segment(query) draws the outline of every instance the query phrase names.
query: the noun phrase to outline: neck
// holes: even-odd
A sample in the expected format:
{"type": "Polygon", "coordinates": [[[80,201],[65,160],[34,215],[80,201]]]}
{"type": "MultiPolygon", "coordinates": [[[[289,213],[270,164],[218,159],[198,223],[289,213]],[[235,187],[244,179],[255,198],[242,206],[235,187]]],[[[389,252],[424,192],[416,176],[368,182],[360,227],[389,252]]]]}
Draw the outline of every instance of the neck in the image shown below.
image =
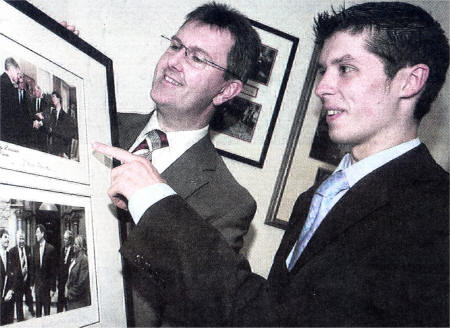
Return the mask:
{"type": "Polygon", "coordinates": [[[178,115],[175,110],[167,110],[161,111],[158,107],[156,110],[158,122],[161,128],[165,132],[188,131],[201,129],[207,126],[211,119],[214,112],[207,109],[201,112],[195,111],[178,115]]]}

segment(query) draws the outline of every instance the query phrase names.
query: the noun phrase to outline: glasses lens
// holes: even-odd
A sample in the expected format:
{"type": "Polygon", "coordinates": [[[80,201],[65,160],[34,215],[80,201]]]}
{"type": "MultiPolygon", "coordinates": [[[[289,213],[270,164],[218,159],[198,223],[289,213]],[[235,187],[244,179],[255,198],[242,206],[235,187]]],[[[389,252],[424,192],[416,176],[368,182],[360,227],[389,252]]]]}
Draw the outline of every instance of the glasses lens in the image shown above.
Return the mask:
{"type": "Polygon", "coordinates": [[[191,66],[198,69],[203,69],[205,65],[206,61],[205,55],[200,52],[194,51],[190,51],[192,50],[188,49],[187,54],[187,59],[191,66]]]}

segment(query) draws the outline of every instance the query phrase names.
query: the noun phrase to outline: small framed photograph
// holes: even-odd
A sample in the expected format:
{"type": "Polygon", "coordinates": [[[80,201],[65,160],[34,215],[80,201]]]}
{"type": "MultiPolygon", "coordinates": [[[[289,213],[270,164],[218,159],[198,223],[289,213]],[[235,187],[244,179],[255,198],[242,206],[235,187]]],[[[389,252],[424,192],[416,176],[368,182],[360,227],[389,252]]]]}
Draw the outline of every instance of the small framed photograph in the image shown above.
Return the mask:
{"type": "Polygon", "coordinates": [[[262,169],[283,98],[298,45],[298,38],[271,27],[255,21],[251,21],[260,36],[263,46],[259,57],[257,71],[249,80],[239,95],[228,103],[218,108],[211,124],[211,133],[213,142],[218,151],[222,155],[262,169]]]}

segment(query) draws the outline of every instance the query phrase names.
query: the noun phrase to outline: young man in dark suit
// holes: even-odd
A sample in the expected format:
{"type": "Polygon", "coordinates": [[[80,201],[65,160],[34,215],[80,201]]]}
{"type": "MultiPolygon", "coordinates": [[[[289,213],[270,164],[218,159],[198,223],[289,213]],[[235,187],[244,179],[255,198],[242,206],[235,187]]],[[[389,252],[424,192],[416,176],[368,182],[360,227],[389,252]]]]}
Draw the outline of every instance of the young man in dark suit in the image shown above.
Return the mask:
{"type": "Polygon", "coordinates": [[[33,272],[33,261],[31,251],[31,247],[25,244],[25,233],[21,230],[16,231],[16,246],[10,249],[9,253],[10,253],[12,261],[16,269],[17,275],[17,285],[14,298],[16,309],[17,321],[24,321],[23,302],[23,298],[25,295],[25,302],[30,313],[34,316],[35,314],[33,307],[33,300],[31,292],[31,276],[33,272]]]}
{"type": "MultiPolygon", "coordinates": [[[[449,269],[448,174],[431,157],[426,147],[417,138],[417,130],[421,119],[429,110],[445,80],[449,57],[448,41],[438,23],[420,7],[398,2],[377,2],[356,5],[338,12],[320,14],[316,20],[316,40],[321,49],[319,61],[319,79],[316,92],[326,110],[330,136],[333,141],[352,146],[351,153],[347,154],[329,180],[319,187],[315,186],[299,197],[293,209],[288,228],[282,241],[267,280],[250,272],[247,262],[227,248],[221,236],[201,220],[196,212],[177,195],[167,196],[148,208],[121,250],[122,254],[151,280],[156,280],[168,303],[177,305],[179,325],[245,326],[449,326],[449,269]],[[325,187],[333,181],[340,181],[340,187],[331,194],[325,187]]],[[[125,206],[119,194],[131,201],[140,187],[165,183],[149,162],[118,149],[96,144],[94,148],[121,160],[124,167],[140,170],[140,180],[123,180],[120,166],[112,175],[112,183],[108,193],[117,206],[125,206]]]]}
{"type": "Polygon", "coordinates": [[[56,287],[57,257],[55,248],[45,240],[46,230],[43,225],[39,224],[36,229],[36,238],[37,242],[33,248],[33,256],[34,270],[32,278],[32,285],[34,286],[34,290],[36,301],[36,317],[42,317],[42,308],[44,308],[44,315],[49,315],[50,311],[51,299],[55,293],[56,287]]]}

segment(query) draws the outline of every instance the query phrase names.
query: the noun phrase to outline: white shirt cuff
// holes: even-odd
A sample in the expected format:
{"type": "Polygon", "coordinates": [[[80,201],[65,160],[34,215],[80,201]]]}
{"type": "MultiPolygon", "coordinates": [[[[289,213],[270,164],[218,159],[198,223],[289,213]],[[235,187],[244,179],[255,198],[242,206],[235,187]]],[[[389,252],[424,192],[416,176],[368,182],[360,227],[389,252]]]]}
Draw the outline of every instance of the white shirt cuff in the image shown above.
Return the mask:
{"type": "Polygon", "coordinates": [[[136,225],[139,223],[140,219],[146,210],[153,205],[159,201],[169,196],[177,194],[169,185],[162,183],[158,183],[140,189],[133,194],[130,198],[128,204],[128,209],[136,225]]]}

